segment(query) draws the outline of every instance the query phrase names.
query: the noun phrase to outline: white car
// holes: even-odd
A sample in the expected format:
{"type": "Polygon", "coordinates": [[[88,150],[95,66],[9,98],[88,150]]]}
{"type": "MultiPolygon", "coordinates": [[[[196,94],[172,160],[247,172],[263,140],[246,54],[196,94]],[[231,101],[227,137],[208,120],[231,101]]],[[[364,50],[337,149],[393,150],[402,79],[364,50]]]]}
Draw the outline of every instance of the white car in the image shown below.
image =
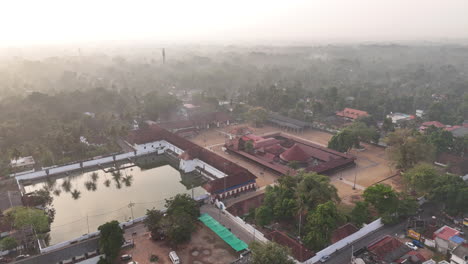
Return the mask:
{"type": "Polygon", "coordinates": [[[128,262],[127,264],[138,264],[138,262],[134,261],[130,261],[132,262],[128,262]]]}
{"type": "Polygon", "coordinates": [[[407,246],[413,250],[418,250],[418,247],[412,243],[411,242],[407,242],[405,243],[406,245],[407,246]]]}
{"type": "Polygon", "coordinates": [[[325,255],[321,257],[319,261],[322,263],[323,263],[329,260],[330,256],[329,255],[325,255]]]}

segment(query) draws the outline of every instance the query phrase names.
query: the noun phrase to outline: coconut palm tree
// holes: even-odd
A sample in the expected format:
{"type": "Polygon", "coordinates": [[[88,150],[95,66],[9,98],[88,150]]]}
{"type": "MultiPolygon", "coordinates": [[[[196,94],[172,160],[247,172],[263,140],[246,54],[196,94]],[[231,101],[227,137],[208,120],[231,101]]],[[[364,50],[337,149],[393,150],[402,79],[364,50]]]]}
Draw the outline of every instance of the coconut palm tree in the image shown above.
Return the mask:
{"type": "Polygon", "coordinates": [[[91,178],[93,182],[96,182],[98,180],[99,176],[97,172],[93,172],[91,175],[91,178]]]}
{"type": "Polygon", "coordinates": [[[73,199],[76,200],[80,198],[81,192],[76,189],[71,193],[73,199]]]}
{"type": "Polygon", "coordinates": [[[107,187],[109,187],[111,183],[112,182],[108,179],[107,178],[104,182],[104,185],[107,187]]]}
{"type": "Polygon", "coordinates": [[[71,184],[70,180],[64,180],[62,184],[62,188],[63,188],[65,192],[70,192],[71,190],[71,184]]]}
{"type": "Polygon", "coordinates": [[[133,180],[133,176],[131,175],[127,175],[127,176],[122,178],[122,180],[124,183],[126,187],[132,186],[131,185],[133,180]]]}
{"type": "Polygon", "coordinates": [[[60,196],[61,192],[61,190],[59,189],[55,189],[53,192],[54,195],[56,196],[60,196]]]}

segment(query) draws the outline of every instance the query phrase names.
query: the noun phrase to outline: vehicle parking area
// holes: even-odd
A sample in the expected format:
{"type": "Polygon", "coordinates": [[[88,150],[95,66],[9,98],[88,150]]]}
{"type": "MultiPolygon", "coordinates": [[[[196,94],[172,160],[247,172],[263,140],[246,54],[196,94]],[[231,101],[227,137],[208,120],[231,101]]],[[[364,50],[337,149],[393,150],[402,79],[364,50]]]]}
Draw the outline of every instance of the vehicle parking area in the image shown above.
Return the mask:
{"type": "MultiPolygon", "coordinates": [[[[132,248],[126,248],[121,251],[120,255],[128,254],[132,254],[132,260],[138,262],[138,264],[149,264],[153,263],[164,264],[173,264],[169,258],[169,252],[176,251],[182,263],[199,264],[221,264],[230,263],[238,258],[238,254],[227,244],[213,232],[201,223],[197,223],[197,230],[192,234],[192,238],[189,243],[181,245],[176,248],[172,248],[164,241],[154,241],[150,238],[150,234],[146,229],[143,224],[138,224],[134,227],[127,229],[125,233],[125,238],[134,240],[135,246],[132,248]],[[157,262],[150,262],[151,255],[155,255],[159,258],[157,262]]],[[[127,264],[130,260],[123,261],[119,259],[114,263],[119,264],[127,264]]]]}

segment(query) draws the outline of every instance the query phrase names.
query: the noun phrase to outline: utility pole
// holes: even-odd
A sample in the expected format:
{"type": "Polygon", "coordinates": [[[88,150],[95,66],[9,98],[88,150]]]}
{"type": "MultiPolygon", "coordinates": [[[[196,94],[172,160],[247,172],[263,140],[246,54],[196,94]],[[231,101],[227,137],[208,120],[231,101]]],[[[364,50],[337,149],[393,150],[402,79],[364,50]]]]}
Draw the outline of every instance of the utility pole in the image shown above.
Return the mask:
{"type": "Polygon", "coordinates": [[[86,216],[87,225],[87,229],[88,233],[87,231],[88,235],[90,233],[89,228],[89,224],[88,213],[86,216]]]}
{"type": "Polygon", "coordinates": [[[130,203],[128,205],[129,209],[130,207],[132,218],[132,223],[134,219],[133,208],[135,205],[136,204],[130,201],[130,203]]]}
{"type": "Polygon", "coordinates": [[[356,183],[357,173],[355,170],[354,175],[354,181],[353,190],[357,189],[356,188],[356,183]]]}

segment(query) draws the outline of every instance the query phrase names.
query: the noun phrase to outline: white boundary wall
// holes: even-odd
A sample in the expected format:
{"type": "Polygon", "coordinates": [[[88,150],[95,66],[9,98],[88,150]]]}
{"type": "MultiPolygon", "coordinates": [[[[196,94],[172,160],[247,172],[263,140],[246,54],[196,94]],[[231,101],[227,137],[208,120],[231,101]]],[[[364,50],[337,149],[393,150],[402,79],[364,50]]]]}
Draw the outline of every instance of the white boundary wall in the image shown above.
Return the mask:
{"type": "Polygon", "coordinates": [[[228,210],[223,210],[223,211],[227,217],[234,221],[237,225],[241,227],[246,231],[250,233],[254,238],[255,236],[255,240],[259,240],[261,242],[266,243],[270,241],[264,237],[263,233],[262,233],[249,224],[243,221],[240,217],[234,216],[227,211],[228,210]]]}
{"type": "Polygon", "coordinates": [[[307,261],[303,262],[305,264],[310,264],[318,262],[322,256],[334,254],[333,253],[337,250],[341,249],[358,240],[370,233],[379,229],[384,226],[380,218],[366,225],[356,232],[341,240],[316,253],[316,255],[307,261]]]}
{"type": "MultiPolygon", "coordinates": [[[[89,160],[72,164],[61,166],[45,168],[41,171],[37,171],[20,175],[11,174],[10,177],[15,177],[17,181],[24,180],[28,180],[41,178],[56,174],[64,173],[71,171],[97,166],[101,164],[111,163],[115,161],[119,161],[152,153],[156,153],[160,154],[164,153],[167,149],[171,150],[180,155],[185,151],[164,140],[157,141],[139,145],[134,145],[135,151],[111,156],[104,157],[97,159],[89,160]],[[47,174],[46,169],[49,173],[47,174]]],[[[226,174],[203,161],[195,158],[191,163],[195,165],[193,168],[179,168],[187,172],[193,171],[196,165],[203,168],[218,178],[222,178],[226,176],[226,174]]]]}

